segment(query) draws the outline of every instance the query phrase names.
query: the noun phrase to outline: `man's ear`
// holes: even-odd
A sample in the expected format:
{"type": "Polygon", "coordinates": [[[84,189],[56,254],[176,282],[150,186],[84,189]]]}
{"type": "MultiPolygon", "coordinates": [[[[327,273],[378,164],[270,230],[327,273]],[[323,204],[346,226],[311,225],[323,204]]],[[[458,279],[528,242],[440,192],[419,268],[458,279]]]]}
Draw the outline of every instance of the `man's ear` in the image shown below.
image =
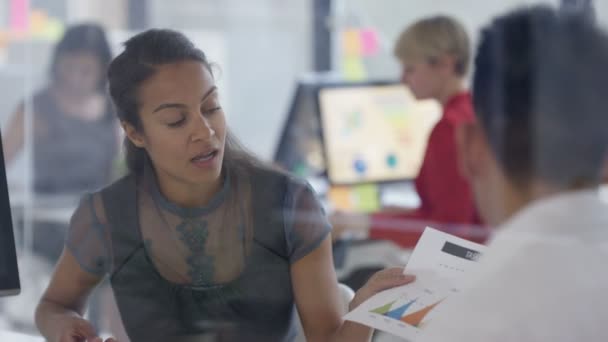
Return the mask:
{"type": "Polygon", "coordinates": [[[137,147],[141,148],[145,147],[145,142],[141,133],[131,124],[125,121],[121,121],[121,125],[128,139],[137,147]]]}
{"type": "Polygon", "coordinates": [[[459,126],[456,131],[456,140],[460,172],[461,172],[463,176],[471,182],[475,179],[482,176],[487,170],[487,160],[489,151],[486,138],[481,126],[477,123],[467,123],[459,126]]]}

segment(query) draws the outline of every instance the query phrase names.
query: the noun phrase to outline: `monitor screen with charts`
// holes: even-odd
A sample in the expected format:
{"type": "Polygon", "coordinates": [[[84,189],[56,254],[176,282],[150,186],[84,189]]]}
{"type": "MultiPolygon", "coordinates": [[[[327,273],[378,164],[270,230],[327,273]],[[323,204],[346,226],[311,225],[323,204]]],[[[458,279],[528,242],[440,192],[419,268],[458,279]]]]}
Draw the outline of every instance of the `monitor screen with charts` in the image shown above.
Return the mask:
{"type": "Polygon", "coordinates": [[[319,109],[328,175],[331,182],[335,184],[351,184],[371,182],[388,182],[412,179],[418,174],[424,155],[429,134],[441,115],[441,107],[434,101],[417,101],[405,86],[398,83],[385,83],[331,85],[320,89],[318,95],[319,109]]]}
{"type": "Polygon", "coordinates": [[[20,290],[20,285],[17,261],[10,202],[9,199],[6,173],[2,145],[0,136],[0,297],[19,294],[20,290]]]}

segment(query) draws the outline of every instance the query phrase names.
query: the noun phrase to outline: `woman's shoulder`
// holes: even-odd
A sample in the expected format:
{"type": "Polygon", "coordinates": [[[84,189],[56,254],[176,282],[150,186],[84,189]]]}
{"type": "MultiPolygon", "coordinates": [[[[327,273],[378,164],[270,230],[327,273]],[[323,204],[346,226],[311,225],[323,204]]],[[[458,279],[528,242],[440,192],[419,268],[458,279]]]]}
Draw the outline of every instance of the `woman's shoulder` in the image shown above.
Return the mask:
{"type": "Polygon", "coordinates": [[[268,187],[268,183],[278,184],[282,184],[286,189],[296,187],[304,187],[308,184],[306,180],[271,164],[255,165],[251,167],[252,183],[255,184],[263,184],[268,187]]]}
{"type": "Polygon", "coordinates": [[[257,188],[257,196],[276,196],[274,203],[279,203],[282,207],[292,208],[304,203],[318,203],[318,197],[317,193],[310,183],[306,179],[299,177],[284,170],[274,167],[258,168],[255,172],[259,174],[258,178],[253,177],[252,182],[254,190],[257,188]]]}
{"type": "Polygon", "coordinates": [[[111,223],[109,218],[114,216],[118,213],[123,213],[125,209],[129,209],[131,205],[136,203],[136,196],[137,188],[136,177],[130,174],[127,174],[109,184],[86,194],[82,198],[79,209],[84,211],[87,207],[92,209],[94,220],[106,224],[111,223]]]}
{"type": "Polygon", "coordinates": [[[124,175],[108,184],[90,192],[86,195],[99,200],[105,202],[122,202],[130,200],[131,195],[135,193],[137,189],[137,181],[135,176],[129,173],[129,174],[124,175]]]}
{"type": "Polygon", "coordinates": [[[29,109],[35,114],[48,108],[50,103],[51,99],[50,93],[48,88],[44,88],[39,90],[31,95],[24,97],[21,101],[17,103],[16,112],[24,113],[26,105],[32,104],[33,108],[29,109]]]}
{"type": "Polygon", "coordinates": [[[51,91],[50,87],[44,87],[33,94],[32,101],[34,108],[38,112],[45,109],[49,109],[49,105],[54,105],[54,100],[51,91]]]}
{"type": "Polygon", "coordinates": [[[133,173],[129,172],[94,192],[99,195],[102,195],[106,193],[111,193],[119,191],[130,190],[129,188],[135,189],[137,185],[137,178],[133,173]]]}

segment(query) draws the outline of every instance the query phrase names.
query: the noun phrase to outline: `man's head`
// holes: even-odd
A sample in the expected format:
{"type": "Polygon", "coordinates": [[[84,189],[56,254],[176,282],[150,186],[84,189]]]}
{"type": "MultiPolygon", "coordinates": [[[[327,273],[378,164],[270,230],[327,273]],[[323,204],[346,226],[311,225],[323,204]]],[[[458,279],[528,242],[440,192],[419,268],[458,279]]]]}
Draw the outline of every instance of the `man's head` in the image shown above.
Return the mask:
{"type": "Polygon", "coordinates": [[[474,65],[473,100],[479,123],[465,128],[462,143],[462,165],[472,184],[482,216],[489,224],[498,224],[527,202],[545,194],[598,185],[608,147],[608,70],[605,66],[608,59],[608,41],[606,35],[591,23],[575,16],[561,16],[549,7],[532,7],[518,10],[497,18],[483,30],[474,65]]]}
{"type": "Polygon", "coordinates": [[[417,99],[440,98],[445,86],[455,82],[459,82],[466,74],[469,66],[470,52],[470,42],[465,29],[459,22],[452,18],[444,16],[436,16],[417,21],[402,32],[396,43],[394,53],[402,66],[402,82],[407,85],[417,99]]]}

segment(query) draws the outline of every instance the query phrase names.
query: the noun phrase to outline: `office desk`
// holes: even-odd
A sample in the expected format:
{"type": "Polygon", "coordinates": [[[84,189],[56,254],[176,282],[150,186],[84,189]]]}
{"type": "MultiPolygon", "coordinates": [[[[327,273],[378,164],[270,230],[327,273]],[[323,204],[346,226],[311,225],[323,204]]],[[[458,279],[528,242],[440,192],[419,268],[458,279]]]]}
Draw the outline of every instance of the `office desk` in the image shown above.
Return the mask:
{"type": "Polygon", "coordinates": [[[385,241],[365,240],[366,241],[352,241],[351,244],[346,246],[346,255],[343,255],[343,262],[336,265],[336,271],[339,281],[350,287],[356,291],[366,283],[370,276],[382,269],[389,267],[399,266],[404,267],[412,251],[399,248],[397,245],[389,241],[385,241]]]}
{"type": "Polygon", "coordinates": [[[412,250],[403,249],[394,243],[389,241],[373,240],[355,241],[349,247],[343,264],[336,271],[339,278],[347,275],[358,268],[374,266],[390,267],[399,266],[405,266],[412,250]]]}
{"type": "Polygon", "coordinates": [[[26,209],[30,211],[31,219],[35,221],[40,221],[65,224],[69,223],[72,214],[78,205],[81,195],[76,194],[46,195],[33,193],[28,196],[22,191],[18,189],[9,189],[9,194],[11,207],[14,212],[22,213],[26,209]]]}
{"type": "Polygon", "coordinates": [[[15,227],[20,226],[23,228],[20,234],[16,234],[15,238],[18,246],[29,253],[33,247],[34,227],[34,223],[46,223],[63,226],[68,226],[72,215],[78,205],[81,195],[77,194],[48,195],[31,193],[27,193],[21,188],[16,188],[9,188],[9,193],[12,216],[15,227]]]}

